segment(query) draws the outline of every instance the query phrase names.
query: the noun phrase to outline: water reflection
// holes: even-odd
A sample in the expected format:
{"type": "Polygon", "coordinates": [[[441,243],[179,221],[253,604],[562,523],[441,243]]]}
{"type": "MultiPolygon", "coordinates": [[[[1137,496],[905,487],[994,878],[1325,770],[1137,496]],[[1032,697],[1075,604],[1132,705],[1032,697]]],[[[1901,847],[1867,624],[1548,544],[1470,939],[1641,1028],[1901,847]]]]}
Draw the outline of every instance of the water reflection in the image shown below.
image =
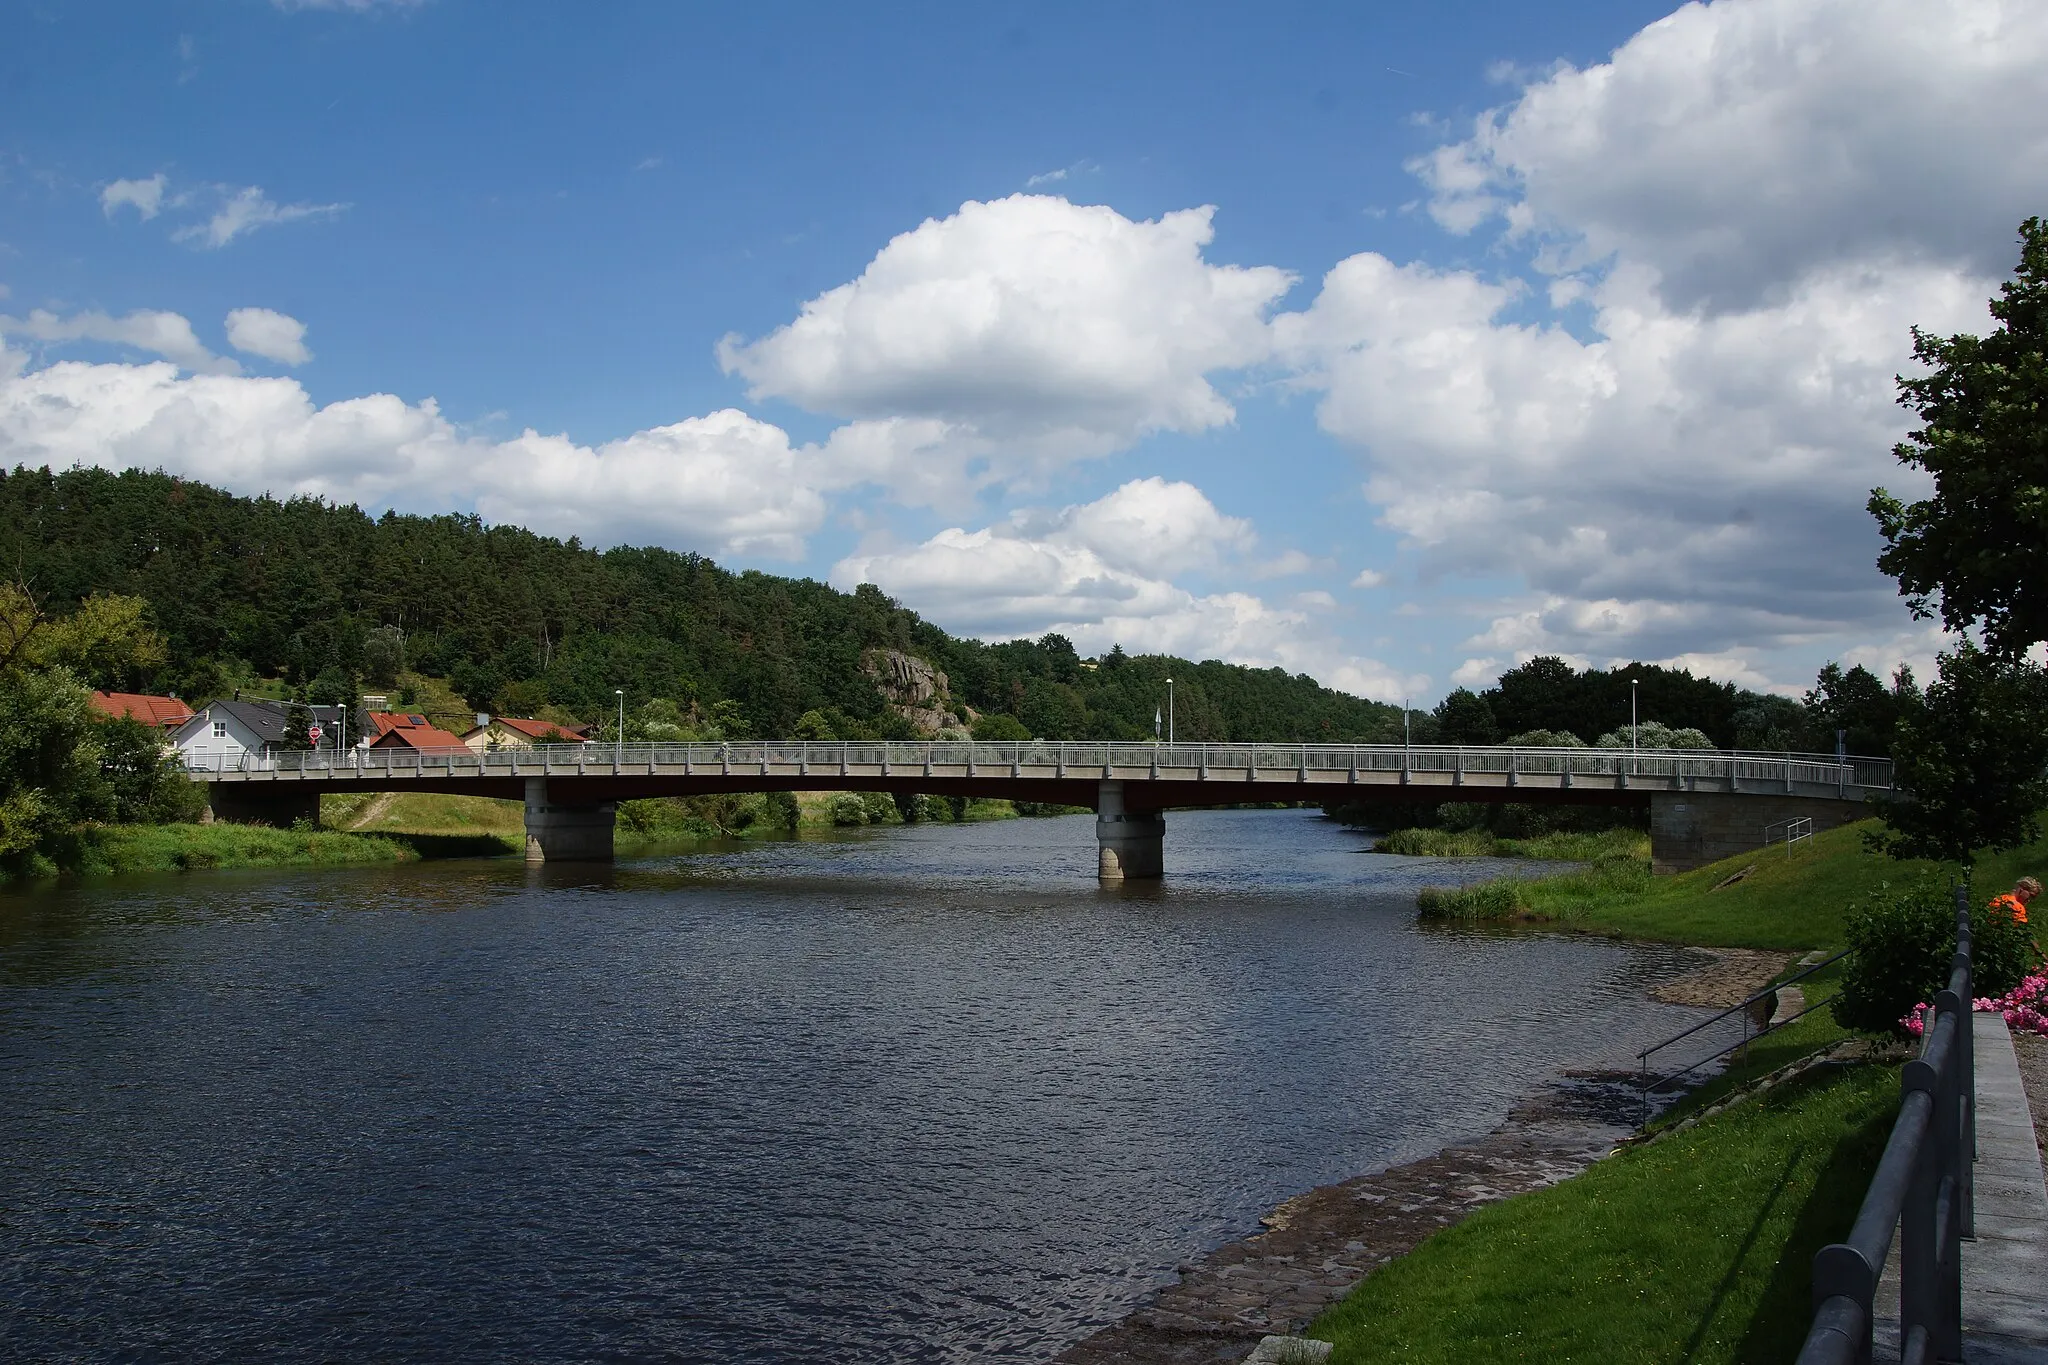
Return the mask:
{"type": "Polygon", "coordinates": [[[1360,856],[1361,840],[1302,812],[1220,812],[1170,817],[1165,884],[1098,887],[1088,818],[886,830],[846,839],[647,852],[612,869],[476,864],[159,878],[46,891],[1,901],[0,1201],[15,1254],[0,1274],[14,1312],[0,1334],[9,1356],[835,1360],[1037,1360],[1120,1312],[1189,1253],[1243,1232],[1284,1196],[1488,1129],[1522,1092],[1561,1065],[1611,1064],[1696,1014],[1648,1003],[1639,986],[1679,954],[1589,940],[1416,932],[1412,891],[1444,870],[1430,861],[1360,856]]]}

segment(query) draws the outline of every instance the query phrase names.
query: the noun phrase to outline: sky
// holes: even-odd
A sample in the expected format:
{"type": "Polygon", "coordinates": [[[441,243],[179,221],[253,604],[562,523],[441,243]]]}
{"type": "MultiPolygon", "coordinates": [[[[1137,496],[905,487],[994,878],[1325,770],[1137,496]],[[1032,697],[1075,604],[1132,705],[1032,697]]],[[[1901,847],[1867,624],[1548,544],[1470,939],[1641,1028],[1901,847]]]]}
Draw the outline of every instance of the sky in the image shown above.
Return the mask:
{"type": "Polygon", "coordinates": [[[1878,571],[1869,489],[1925,490],[1890,452],[1909,426],[1893,378],[1912,367],[1910,329],[1982,332],[2025,216],[2048,211],[2048,7],[2037,0],[1747,0],[1434,5],[570,6],[455,0],[23,0],[0,13],[0,463],[159,468],[232,489],[429,513],[458,510],[599,546],[652,543],[849,588],[868,581],[952,632],[1280,666],[1366,697],[1424,703],[1544,653],[1603,668],[1635,658],[1795,694],[1827,660],[1926,671],[1940,640],[1878,571]]]}

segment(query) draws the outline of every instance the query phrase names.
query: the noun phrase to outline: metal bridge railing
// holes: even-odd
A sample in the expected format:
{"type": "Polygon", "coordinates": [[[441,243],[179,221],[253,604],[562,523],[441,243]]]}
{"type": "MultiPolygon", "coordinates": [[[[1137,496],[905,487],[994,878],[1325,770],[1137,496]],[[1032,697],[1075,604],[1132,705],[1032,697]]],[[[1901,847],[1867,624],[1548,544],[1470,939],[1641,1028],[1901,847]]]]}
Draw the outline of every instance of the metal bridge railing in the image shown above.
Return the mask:
{"type": "Polygon", "coordinates": [[[1845,949],[1767,986],[1717,1014],[1637,1053],[1640,1108],[1645,1125],[1650,1117],[1652,1095],[1731,1053],[1739,1052],[1803,1018],[1829,1002],[1820,1000],[1769,1023],[1754,1033],[1750,1032],[1751,1015],[1759,1005],[1784,989],[1819,972],[1848,956],[1845,949]],[[1740,1021],[1741,1037],[1675,1070],[1651,1072],[1650,1058],[1733,1016],[1740,1021]]]}
{"type": "Polygon", "coordinates": [[[1311,773],[1387,773],[1553,779],[1565,786],[1577,780],[1704,779],[1759,789],[1822,786],[1887,790],[1891,784],[1890,760],[1813,754],[1695,751],[1321,744],[1168,744],[1119,742],[975,741],[848,742],[765,741],[737,743],[569,744],[487,750],[348,749],[233,756],[190,754],[184,764],[194,777],[235,773],[434,773],[491,776],[661,770],[704,773],[825,775],[878,767],[891,776],[964,767],[973,775],[1020,775],[1026,768],[1060,777],[1155,775],[1225,779],[1292,769],[1305,781],[1311,773]]]}
{"type": "Polygon", "coordinates": [[[1921,1055],[1905,1066],[1899,1115],[1847,1241],[1823,1247],[1812,1262],[1814,1316],[1797,1365],[1869,1365],[1873,1350],[1874,1298],[1896,1227],[1901,1235],[1900,1359],[1903,1365],[1962,1360],[1960,1251],[1962,1238],[1973,1233],[1974,1080],[1969,907],[1966,886],[1956,896],[1957,944],[1949,986],[1936,996],[1934,1024],[1926,1030],[1921,1055]]]}

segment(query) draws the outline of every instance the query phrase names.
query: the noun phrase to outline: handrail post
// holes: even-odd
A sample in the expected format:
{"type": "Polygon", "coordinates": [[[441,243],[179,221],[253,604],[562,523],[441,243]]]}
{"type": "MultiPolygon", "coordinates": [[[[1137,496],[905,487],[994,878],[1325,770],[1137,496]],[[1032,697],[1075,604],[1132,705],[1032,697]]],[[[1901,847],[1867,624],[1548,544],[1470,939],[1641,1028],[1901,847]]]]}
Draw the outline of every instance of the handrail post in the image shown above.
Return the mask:
{"type": "Polygon", "coordinates": [[[1948,1054],[1942,1059],[1937,1081],[1932,1170],[1928,1174],[1936,1192],[1931,1228],[1936,1240],[1934,1252],[1937,1273],[1929,1287],[1935,1310],[1929,1333],[1939,1360],[1962,1361],[1961,1311],[1962,1297],[1960,1249],[1962,1182],[1971,1160],[1962,1147],[1963,1129],[1960,1055],[1968,1048],[1972,1022],[1969,1007],[1946,989],[1936,995],[1937,1018],[1944,1011],[1956,1022],[1948,1054]]]}
{"type": "Polygon", "coordinates": [[[1974,1058],[1974,1029],[1971,1025],[1974,1002],[1969,884],[1967,877],[1956,889],[1958,947],[1952,966],[1951,983],[1965,1004],[1964,1025],[1958,1040],[1958,1081],[1960,1093],[1960,1131],[1958,1172],[1959,1236],[1974,1240],[1974,1163],[1976,1156],[1974,1058]]]}
{"type": "Polygon", "coordinates": [[[1950,1031],[1945,1052],[1936,1050],[1950,1015],[1940,1004],[1926,1029],[1922,1056],[1906,1064],[1901,1079],[1902,1098],[1925,1090],[1934,1105],[1928,1133],[1914,1152],[1900,1218],[1900,1335],[1902,1344],[1919,1328],[1931,1344],[1940,1342],[1946,1297],[1941,1291],[1944,1233],[1937,1216],[1941,1184],[1950,1168],[1946,1140],[1949,1128],[1946,1095],[1952,1083],[1955,1037],[1950,1031]]]}
{"type": "Polygon", "coordinates": [[[1872,1365],[1873,1308],[1878,1273],[1855,1247],[1842,1243],[1826,1245],[1815,1255],[1812,1272],[1812,1302],[1817,1316],[1830,1299],[1838,1297],[1849,1299],[1860,1308],[1860,1322],[1852,1338],[1851,1365],[1872,1365]]]}

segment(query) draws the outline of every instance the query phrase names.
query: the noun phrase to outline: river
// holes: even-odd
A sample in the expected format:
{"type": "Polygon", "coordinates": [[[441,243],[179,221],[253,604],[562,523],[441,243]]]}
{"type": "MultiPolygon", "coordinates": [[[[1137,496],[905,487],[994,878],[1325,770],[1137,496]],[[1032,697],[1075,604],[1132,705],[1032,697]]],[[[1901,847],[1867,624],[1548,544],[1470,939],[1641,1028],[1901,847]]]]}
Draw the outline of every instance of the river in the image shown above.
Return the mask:
{"type": "Polygon", "coordinates": [[[1364,839],[1300,810],[1171,814],[1164,884],[1098,888],[1089,817],[881,829],[850,837],[647,853],[601,869],[480,862],[127,878],[0,895],[0,1213],[6,1241],[0,1355],[20,1360],[1037,1361],[1120,1316],[1192,1254],[1244,1233],[1286,1196],[1484,1132],[1558,1067],[1612,1065],[1700,1014],[1648,1001],[1642,987],[1686,958],[1681,951],[1549,935],[1422,931],[1413,920],[1414,889],[1488,868],[1364,854],[1364,839]]]}

